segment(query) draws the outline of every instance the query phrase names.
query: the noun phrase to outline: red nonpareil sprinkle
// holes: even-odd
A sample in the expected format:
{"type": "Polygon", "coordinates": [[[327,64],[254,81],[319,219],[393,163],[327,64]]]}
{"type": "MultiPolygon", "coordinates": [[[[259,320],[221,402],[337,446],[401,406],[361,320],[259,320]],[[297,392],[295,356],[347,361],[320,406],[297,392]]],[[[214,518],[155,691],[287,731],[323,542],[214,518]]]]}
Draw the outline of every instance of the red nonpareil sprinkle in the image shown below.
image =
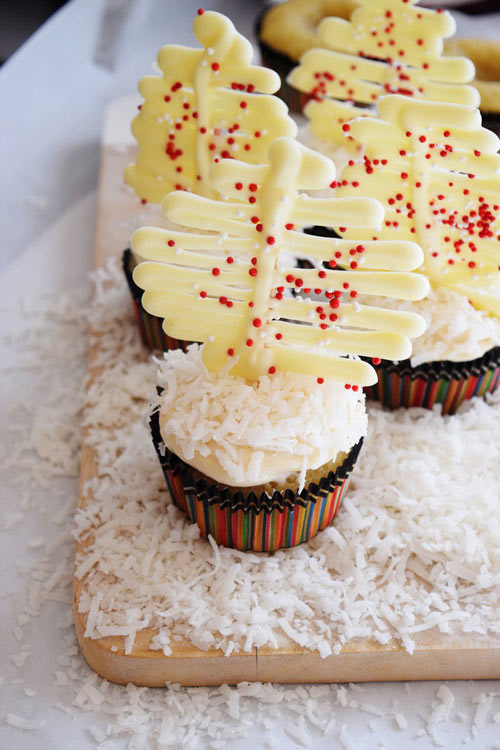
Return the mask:
{"type": "Polygon", "coordinates": [[[257,276],[258,272],[256,268],[255,267],[251,267],[248,272],[250,276],[255,277],[257,276]]]}
{"type": "Polygon", "coordinates": [[[257,257],[255,256],[251,258],[251,262],[253,266],[257,265],[257,257]]]}
{"type": "Polygon", "coordinates": [[[170,239],[167,243],[169,247],[174,247],[175,245],[175,241],[171,240],[170,239]]]}
{"type": "Polygon", "coordinates": [[[253,216],[251,217],[251,221],[253,224],[257,224],[259,222],[259,218],[257,216],[253,216]]]}
{"type": "Polygon", "coordinates": [[[379,365],[381,363],[381,359],[378,357],[373,357],[372,359],[372,363],[375,365],[379,365]]]}
{"type": "Polygon", "coordinates": [[[472,269],[475,268],[476,264],[474,261],[469,261],[468,263],[468,267],[472,269]]]}
{"type": "Polygon", "coordinates": [[[276,332],[275,337],[277,340],[281,340],[282,339],[282,335],[281,333],[277,333],[276,332]]]}
{"type": "Polygon", "coordinates": [[[221,68],[220,67],[219,63],[215,62],[214,61],[211,65],[212,70],[216,72],[217,71],[221,68]]]}
{"type": "Polygon", "coordinates": [[[274,236],[268,236],[266,241],[268,245],[272,245],[275,244],[275,240],[274,236]]]}
{"type": "Polygon", "coordinates": [[[240,182],[235,183],[235,185],[236,190],[242,190],[243,186],[244,185],[240,182]]]}
{"type": "Polygon", "coordinates": [[[252,308],[254,307],[254,302],[252,301],[251,300],[248,304],[249,307],[252,308]]]}
{"type": "Polygon", "coordinates": [[[339,307],[340,303],[338,299],[338,298],[334,297],[336,298],[331,299],[329,303],[330,307],[334,309],[336,309],[339,307]]]}
{"type": "Polygon", "coordinates": [[[286,229],[290,231],[294,229],[294,224],[292,223],[287,223],[285,226],[286,229]]]}
{"type": "Polygon", "coordinates": [[[356,298],[358,294],[359,293],[355,290],[353,290],[350,292],[350,296],[353,298],[356,298]]]}
{"type": "Polygon", "coordinates": [[[200,7],[197,11],[197,14],[200,16],[204,14],[204,10],[201,8],[200,7]]]}
{"type": "Polygon", "coordinates": [[[258,223],[255,228],[256,228],[256,231],[261,232],[262,232],[263,228],[263,225],[260,223],[258,223]]]}
{"type": "Polygon", "coordinates": [[[220,296],[219,299],[219,303],[225,305],[226,305],[228,301],[227,297],[223,296],[220,296]]]}
{"type": "Polygon", "coordinates": [[[256,192],[258,188],[258,185],[254,183],[250,183],[249,186],[249,190],[252,192],[256,192]]]}
{"type": "Polygon", "coordinates": [[[227,352],[228,356],[231,356],[231,358],[234,354],[234,350],[231,346],[231,348],[228,348],[227,352]]]}
{"type": "Polygon", "coordinates": [[[342,126],[343,133],[344,132],[349,132],[350,130],[350,125],[346,123],[342,126]]]}
{"type": "Polygon", "coordinates": [[[200,297],[204,299],[207,297],[207,292],[205,291],[201,291],[200,293],[200,297]]]}
{"type": "Polygon", "coordinates": [[[254,137],[258,138],[262,136],[261,135],[260,131],[255,131],[254,133],[254,137]]]}
{"type": "Polygon", "coordinates": [[[408,177],[409,176],[407,172],[401,172],[401,178],[404,180],[406,180],[408,177]]]}
{"type": "Polygon", "coordinates": [[[167,102],[167,103],[171,101],[171,97],[169,95],[165,95],[164,97],[164,101],[167,102]]]}
{"type": "Polygon", "coordinates": [[[348,282],[344,282],[342,286],[343,286],[343,288],[347,290],[349,288],[349,284],[348,282]]]}
{"type": "Polygon", "coordinates": [[[289,283],[293,283],[294,281],[294,276],[290,274],[289,273],[286,277],[286,282],[289,283]]]}
{"type": "Polygon", "coordinates": [[[240,108],[245,109],[247,108],[247,102],[245,101],[241,101],[240,104],[240,108]]]}
{"type": "Polygon", "coordinates": [[[423,46],[424,42],[425,41],[421,38],[417,39],[417,45],[419,46],[423,46]]]}
{"type": "Polygon", "coordinates": [[[329,262],[330,269],[331,268],[335,268],[337,264],[335,260],[333,259],[332,258],[329,262]]]}
{"type": "Polygon", "coordinates": [[[216,147],[214,143],[210,143],[209,146],[209,150],[214,151],[216,147]]]}
{"type": "Polygon", "coordinates": [[[250,196],[248,200],[248,201],[250,204],[254,204],[256,201],[256,200],[255,196],[250,196]]]}
{"type": "Polygon", "coordinates": [[[249,339],[246,340],[246,345],[249,347],[253,346],[253,340],[249,338],[249,339]]]}
{"type": "Polygon", "coordinates": [[[259,318],[254,318],[252,322],[253,326],[257,328],[261,327],[262,325],[262,320],[259,318]]]}
{"type": "Polygon", "coordinates": [[[202,126],[201,128],[200,126],[200,133],[202,134],[206,134],[207,130],[206,127],[202,126]]]}
{"type": "Polygon", "coordinates": [[[142,110],[142,104],[140,105],[138,105],[137,108],[138,110],[142,110]]]}
{"type": "Polygon", "coordinates": [[[212,275],[214,276],[218,276],[220,273],[220,269],[216,267],[215,266],[212,270],[212,275]]]}
{"type": "Polygon", "coordinates": [[[295,280],[295,286],[300,287],[304,286],[303,285],[303,280],[299,278],[295,280]]]}
{"type": "Polygon", "coordinates": [[[320,377],[317,378],[317,383],[321,385],[322,384],[324,383],[324,378],[320,377]]]}
{"type": "Polygon", "coordinates": [[[320,270],[318,273],[318,277],[322,279],[326,278],[326,272],[324,270],[320,270]]]}
{"type": "Polygon", "coordinates": [[[234,260],[232,256],[228,256],[226,259],[226,261],[228,264],[232,264],[234,261],[234,260]]]}
{"type": "Polygon", "coordinates": [[[269,366],[268,373],[271,374],[275,374],[276,372],[276,368],[275,366],[271,366],[270,368],[269,366]]]}
{"type": "Polygon", "coordinates": [[[329,319],[333,322],[335,322],[338,318],[338,317],[335,313],[331,313],[329,316],[329,319]]]}
{"type": "Polygon", "coordinates": [[[351,385],[347,383],[345,385],[345,389],[348,390],[352,389],[351,388],[351,385]]]}

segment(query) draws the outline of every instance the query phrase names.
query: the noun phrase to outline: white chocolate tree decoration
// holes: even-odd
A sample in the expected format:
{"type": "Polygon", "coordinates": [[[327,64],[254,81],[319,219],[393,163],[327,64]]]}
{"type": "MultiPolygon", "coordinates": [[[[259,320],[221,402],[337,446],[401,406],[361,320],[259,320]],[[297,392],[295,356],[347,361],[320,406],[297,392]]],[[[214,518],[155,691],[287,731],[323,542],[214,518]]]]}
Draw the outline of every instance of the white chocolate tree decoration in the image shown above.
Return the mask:
{"type": "MultiPolygon", "coordinates": [[[[480,97],[474,87],[463,85],[474,77],[474,67],[468,59],[442,56],[443,39],[452,35],[457,27],[450,13],[415,7],[417,0],[358,0],[360,6],[354,10],[349,21],[334,17],[326,18],[319,24],[317,34],[327,49],[311,49],[301,57],[300,65],[290,72],[288,81],[292,86],[312,95],[312,99],[306,107],[305,113],[310,120],[309,127],[314,136],[337,145],[342,142],[342,124],[353,117],[371,114],[369,110],[353,106],[354,102],[365,105],[373,105],[381,95],[395,93],[422,99],[478,106],[480,97]]],[[[352,136],[343,143],[355,149],[357,145],[352,136]]]]}
{"type": "Polygon", "coordinates": [[[194,23],[194,32],[204,49],[194,49],[177,45],[163,46],[158,55],[158,65],[164,75],[143,77],[138,85],[144,101],[131,127],[139,146],[136,162],[125,169],[125,178],[142,200],[159,203],[169,191],[183,189],[217,198],[209,183],[208,176],[211,165],[223,158],[234,158],[251,163],[264,162],[271,142],[279,135],[295,136],[296,127],[283,102],[270,94],[278,90],[280,83],[279,75],[269,69],[251,65],[253,51],[249,42],[236,31],[230,20],[220,13],[199,11],[194,23]]]}
{"type": "MultiPolygon", "coordinates": [[[[349,196],[358,194],[376,196],[386,208],[384,226],[374,235],[379,239],[413,239],[423,247],[425,262],[422,270],[434,287],[445,286],[464,294],[475,306],[500,316],[500,139],[494,133],[481,127],[480,113],[475,109],[458,105],[418,101],[399,96],[387,96],[379,101],[379,114],[382,119],[357,119],[349,124],[350,131],[363,146],[363,159],[349,162],[342,171],[338,195],[349,196]]],[[[345,238],[374,236],[370,231],[340,232],[345,238]]]]}
{"type": "Polygon", "coordinates": [[[201,231],[197,234],[150,228],[138,229],[132,237],[132,249],[140,257],[148,260],[135,267],[134,280],[145,292],[142,302],[147,312],[164,318],[164,329],[173,337],[204,342],[203,358],[207,367],[216,371],[234,358],[232,372],[253,380],[265,373],[285,370],[339,380],[357,387],[377,382],[373,366],[349,355],[403,359],[411,353],[408,336],[420,335],[425,326],[417,314],[358,305],[357,292],[415,300],[426,295],[429,283],[420,274],[408,273],[422,262],[421,248],[412,242],[356,242],[313,236],[300,232],[302,227],[313,224],[339,224],[374,232],[384,219],[381,205],[370,198],[326,199],[314,198],[297,192],[325,188],[336,174],[332,161],[287,138],[278,138],[270,148],[268,164],[256,166],[226,159],[213,166],[210,175],[216,190],[230,197],[227,203],[184,192],[174,192],[165,197],[163,208],[169,220],[201,231]],[[330,268],[298,269],[284,255],[312,258],[319,264],[328,261],[330,268]],[[288,294],[292,289],[324,294],[324,303],[288,294]],[[241,198],[256,197],[255,203],[231,202],[241,198]]]}

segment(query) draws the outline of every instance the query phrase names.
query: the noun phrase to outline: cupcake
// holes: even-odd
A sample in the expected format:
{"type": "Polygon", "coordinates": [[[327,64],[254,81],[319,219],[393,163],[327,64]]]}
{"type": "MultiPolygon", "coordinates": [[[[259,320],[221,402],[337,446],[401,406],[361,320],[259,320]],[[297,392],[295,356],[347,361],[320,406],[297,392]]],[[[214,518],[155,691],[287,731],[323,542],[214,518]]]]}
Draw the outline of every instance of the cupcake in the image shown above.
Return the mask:
{"type": "MultiPolygon", "coordinates": [[[[280,85],[279,77],[274,71],[251,64],[253,52],[250,42],[237,32],[231,21],[220,13],[200,10],[194,22],[194,32],[202,47],[198,49],[169,45],[162,48],[158,55],[158,65],[161,75],[145,76],[139,83],[139,91],[145,99],[132,123],[132,130],[137,140],[138,150],[136,161],[125,169],[125,180],[135,191],[142,202],[161,203],[165,195],[174,190],[184,190],[215,198],[221,197],[211,186],[208,176],[211,165],[222,159],[237,157],[241,161],[258,164],[265,160],[269,146],[277,136],[295,136],[296,126],[282,101],[271,95],[280,85]]],[[[129,284],[142,338],[149,348],[169,349],[174,343],[173,339],[162,333],[157,324],[142,308],[131,276],[137,260],[128,251],[122,260],[129,284]]],[[[252,197],[248,189],[240,198],[246,202],[252,197]]]]}
{"type": "Polygon", "coordinates": [[[134,233],[131,246],[144,261],[135,268],[134,280],[145,292],[142,303],[148,312],[163,318],[166,334],[185,340],[197,337],[204,345],[167,353],[160,370],[161,399],[151,418],[153,438],[173,500],[207,534],[221,543],[248,549],[268,551],[306,541],[332,521],[350,477],[367,427],[361,388],[377,381],[373,367],[360,356],[408,357],[411,352],[409,338],[423,330],[423,319],[411,311],[388,311],[355,302],[359,291],[384,294],[408,300],[424,297],[429,286],[423,276],[409,272],[422,262],[422,250],[411,242],[366,243],[351,253],[353,243],[304,234],[302,228],[314,221],[323,222],[334,216],[348,226],[378,227],[383,217],[380,205],[372,199],[356,198],[342,200],[306,197],[303,189],[321,190],[336,176],[333,163],[289,138],[279,138],[271,145],[267,164],[256,166],[226,159],[213,166],[209,175],[215,190],[228,196],[224,203],[181,191],[168,194],[162,206],[167,218],[199,232],[184,233],[144,228],[134,233]],[[328,270],[296,269],[287,258],[303,251],[316,261],[330,259],[328,270]],[[322,305],[310,298],[285,294],[293,289],[311,293],[311,286],[328,300],[322,305]],[[245,206],[235,200],[248,185],[255,201],[245,206]],[[349,266],[349,271],[336,270],[337,261],[349,266]]]}
{"type": "MultiPolygon", "coordinates": [[[[368,397],[393,408],[401,406],[430,408],[440,403],[443,414],[453,414],[464,401],[476,396],[483,396],[496,390],[500,379],[500,319],[474,307],[464,295],[445,287],[437,287],[424,299],[411,304],[411,309],[421,315],[426,322],[427,327],[423,334],[413,342],[412,358],[398,362],[382,360],[374,365],[378,375],[378,384],[364,388],[368,397]]],[[[390,305],[392,309],[410,309],[407,302],[398,304],[392,299],[390,305]]],[[[387,307],[387,300],[381,299],[376,302],[382,307],[387,307]]]]}
{"type": "MultiPolygon", "coordinates": [[[[411,308],[427,319],[428,331],[417,341],[411,359],[376,362],[379,383],[368,388],[367,395],[391,407],[442,405],[442,414],[453,414],[464,400],[493,391],[498,386],[500,359],[500,214],[500,140],[490,131],[482,128],[479,112],[473,108],[449,104],[415,101],[399,96],[387,96],[379,101],[380,120],[362,119],[349,124],[364,150],[363,158],[343,168],[340,195],[349,196],[361,190],[363,194],[377,196],[386,207],[385,221],[375,236],[382,240],[412,238],[419,241],[424,251],[424,262],[420,270],[429,280],[432,292],[411,308]]],[[[404,303],[383,299],[379,304],[389,309],[405,309],[404,303]]]]}
{"type": "Polygon", "coordinates": [[[313,377],[284,372],[265,376],[251,382],[227,372],[230,366],[217,373],[209,372],[204,365],[199,345],[192,345],[187,352],[171,351],[165,354],[159,372],[160,398],[151,418],[152,435],[173,502],[199,527],[203,536],[211,535],[218,543],[244,550],[269,551],[296,545],[308,540],[333,521],[345,493],[367,429],[367,418],[362,390],[346,390],[342,383],[330,381],[320,385],[313,377]]]}

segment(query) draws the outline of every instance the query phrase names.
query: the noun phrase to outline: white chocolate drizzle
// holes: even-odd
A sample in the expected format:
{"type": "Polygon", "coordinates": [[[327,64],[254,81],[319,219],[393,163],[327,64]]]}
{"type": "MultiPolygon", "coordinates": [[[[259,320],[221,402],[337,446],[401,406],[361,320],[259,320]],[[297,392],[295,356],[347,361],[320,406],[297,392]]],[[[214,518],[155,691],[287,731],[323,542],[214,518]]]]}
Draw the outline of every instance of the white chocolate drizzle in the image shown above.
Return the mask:
{"type": "MultiPolygon", "coordinates": [[[[442,56],[443,39],[453,35],[457,26],[450,13],[416,7],[416,0],[358,0],[359,6],[353,12],[349,21],[335,17],[325,18],[318,26],[318,37],[327,49],[310,49],[302,55],[299,66],[293,69],[287,79],[292,86],[311,95],[312,99],[304,111],[310,121],[310,131],[317,137],[332,143],[342,143],[342,124],[357,116],[374,115],[366,105],[374,106],[381,95],[394,93],[427,100],[448,102],[478,107],[479,95],[475,88],[465,84],[474,78],[474,66],[467,58],[442,56]],[[365,107],[353,107],[355,101],[365,107]]],[[[351,134],[346,142],[354,151],[358,145],[351,134]]]]}
{"type": "Polygon", "coordinates": [[[125,169],[125,178],[142,200],[160,203],[165,195],[172,190],[183,189],[211,197],[218,197],[209,182],[209,170],[213,163],[225,158],[232,158],[237,151],[240,160],[256,164],[265,160],[270,143],[279,135],[295,136],[296,127],[283,102],[272,95],[280,86],[279,76],[272,70],[251,64],[253,50],[249,42],[237,32],[230,20],[219,12],[207,11],[196,17],[193,30],[204,49],[194,49],[177,45],[166,45],[158,53],[158,65],[163,76],[146,76],[139,82],[139,90],[144,98],[140,111],[132,123],[132,129],[138,143],[137,161],[125,169]]]}
{"type": "Polygon", "coordinates": [[[325,189],[336,175],[333,162],[288,138],[278,138],[270,148],[268,164],[256,166],[225,159],[211,168],[211,179],[216,190],[230,197],[227,203],[182,192],[169,193],[162,206],[171,221],[202,232],[198,235],[143,227],[132,235],[132,249],[144,260],[134,271],[135,282],[144,289],[143,306],[152,314],[164,317],[164,328],[172,337],[205,342],[202,356],[208,369],[217,371],[234,356],[233,373],[255,381],[261,374],[284,370],[338,380],[358,387],[377,381],[373,366],[352,356],[404,359],[412,352],[408,337],[421,334],[424,328],[421,316],[354,304],[358,293],[419,300],[428,292],[428,283],[422,275],[408,272],[422,264],[422,250],[412,241],[356,242],[304,234],[301,229],[312,224],[349,226],[355,232],[368,229],[373,232],[383,219],[382,207],[375,199],[358,197],[321,199],[303,195],[298,191],[325,189]],[[285,260],[286,256],[311,258],[318,264],[327,260],[330,268],[299,269],[285,260]],[[291,296],[290,290],[324,292],[325,302],[320,303],[291,296]],[[222,245],[217,245],[217,236],[208,232],[228,233],[222,245]],[[358,270],[358,259],[364,257],[364,270],[358,270]],[[175,254],[176,245],[183,244],[181,254],[175,254]],[[251,205],[242,202],[252,197],[256,199],[251,205]],[[201,290],[193,293],[193,283],[201,290]]]}
{"type": "MultiPolygon", "coordinates": [[[[364,118],[355,120],[349,124],[350,131],[363,147],[363,157],[346,165],[342,171],[338,194],[348,197],[359,194],[377,197],[386,208],[384,223],[377,235],[379,239],[413,239],[424,249],[425,263],[422,269],[434,288],[444,286],[464,294],[475,306],[500,316],[500,140],[494,133],[482,127],[479,111],[473,108],[452,104],[419,101],[400,96],[387,96],[379,101],[379,119],[364,118]]],[[[346,230],[344,237],[354,236],[351,230],[346,230]]],[[[362,229],[361,236],[366,237],[370,233],[362,229]]]]}

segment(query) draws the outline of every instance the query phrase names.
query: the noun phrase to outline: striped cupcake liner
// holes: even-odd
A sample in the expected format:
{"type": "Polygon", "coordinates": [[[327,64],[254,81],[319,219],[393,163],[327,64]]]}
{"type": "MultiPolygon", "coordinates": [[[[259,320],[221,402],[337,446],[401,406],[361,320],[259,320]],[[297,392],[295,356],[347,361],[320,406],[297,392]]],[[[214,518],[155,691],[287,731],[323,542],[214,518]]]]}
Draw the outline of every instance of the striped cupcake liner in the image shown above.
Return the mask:
{"type": "Polygon", "coordinates": [[[133,280],[133,273],[134,263],[132,251],[130,249],[126,249],[123,254],[122,259],[123,269],[130,291],[135,315],[141,338],[146,347],[152,350],[157,350],[164,351],[181,348],[185,351],[190,342],[176,339],[166,334],[162,327],[162,318],[151,315],[144,309],[141,302],[143,291],[133,280]]]}
{"type": "Polygon", "coordinates": [[[271,552],[281,548],[292,547],[307,541],[333,522],[349,484],[350,478],[363,443],[363,438],[353,447],[344,461],[334,472],[330,472],[320,480],[319,484],[311,483],[299,493],[290,490],[273,492],[272,498],[265,493],[258,496],[253,492],[246,496],[238,489],[223,488],[204,479],[195,479],[192,468],[167,449],[162,440],[159,425],[159,413],[157,409],[151,416],[150,423],[153,440],[172,500],[177,507],[182,510],[190,521],[197,524],[203,537],[212,536],[218,544],[246,551],[271,552]]]}
{"type": "Polygon", "coordinates": [[[368,399],[379,401],[390,408],[409,407],[421,407],[430,409],[437,404],[442,404],[442,415],[454,414],[463,402],[474,397],[494,392],[500,381],[500,345],[485,353],[482,357],[465,362],[438,361],[423,364],[417,367],[412,367],[408,359],[397,364],[383,359],[379,365],[374,365],[378,375],[378,383],[364,389],[368,399]]]}

